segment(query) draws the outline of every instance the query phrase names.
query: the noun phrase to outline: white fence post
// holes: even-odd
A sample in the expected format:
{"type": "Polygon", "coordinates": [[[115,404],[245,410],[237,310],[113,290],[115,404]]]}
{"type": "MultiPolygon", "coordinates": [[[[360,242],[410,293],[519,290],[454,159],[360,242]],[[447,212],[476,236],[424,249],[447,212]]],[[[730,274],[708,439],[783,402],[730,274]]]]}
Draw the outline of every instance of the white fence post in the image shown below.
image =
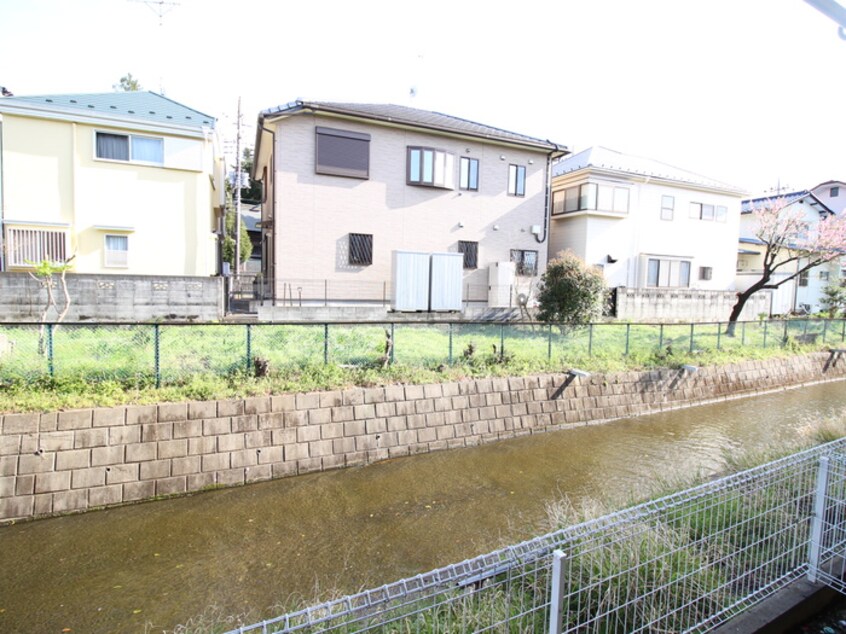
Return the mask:
{"type": "Polygon", "coordinates": [[[566,554],[560,550],[555,550],[552,554],[552,568],[550,598],[550,607],[549,634],[561,634],[562,630],[564,577],[566,572],[566,554]]]}
{"type": "Polygon", "coordinates": [[[823,530],[828,482],[829,459],[826,455],[820,458],[817,479],[813,513],[811,521],[811,531],[808,560],[809,566],[807,578],[811,583],[815,583],[818,579],[823,530]]]}

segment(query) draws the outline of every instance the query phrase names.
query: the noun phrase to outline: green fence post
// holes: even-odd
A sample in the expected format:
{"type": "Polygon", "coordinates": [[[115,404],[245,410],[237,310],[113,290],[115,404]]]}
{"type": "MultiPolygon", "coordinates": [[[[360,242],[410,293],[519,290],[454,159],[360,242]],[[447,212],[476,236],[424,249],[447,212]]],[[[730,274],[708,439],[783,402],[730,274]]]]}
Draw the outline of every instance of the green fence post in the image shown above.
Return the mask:
{"type": "Polygon", "coordinates": [[[763,347],[766,348],[767,346],[767,339],[768,325],[769,321],[768,320],[764,322],[763,347]]]}
{"type": "Polygon", "coordinates": [[[593,338],[594,326],[592,323],[589,326],[589,342],[588,349],[589,357],[592,357],[593,338]]]}
{"type": "Polygon", "coordinates": [[[822,339],[823,343],[826,343],[826,339],[829,320],[824,320],[823,322],[824,326],[823,328],[822,339]]]}
{"type": "Polygon", "coordinates": [[[250,374],[251,367],[252,349],[252,343],[251,324],[246,324],[246,345],[245,368],[245,373],[250,374]]]}
{"type": "Polygon", "coordinates": [[[448,325],[449,347],[449,358],[448,362],[451,366],[453,362],[453,324],[450,322],[448,325]]]}
{"type": "Polygon", "coordinates": [[[626,335],[625,352],[625,356],[629,356],[630,342],[630,336],[631,324],[627,322],[626,327],[626,335]]]}
{"type": "Polygon", "coordinates": [[[807,335],[809,323],[809,321],[807,318],[804,323],[803,336],[807,335]]]}
{"type": "Polygon", "coordinates": [[[391,322],[390,327],[390,336],[391,340],[390,353],[390,364],[393,364],[395,359],[395,349],[396,345],[395,336],[395,324],[391,322]]]}
{"type": "Polygon", "coordinates": [[[329,327],[328,323],[324,325],[324,344],[323,349],[324,365],[328,364],[329,352],[329,327]]]}
{"type": "Polygon", "coordinates": [[[660,323],[659,328],[659,347],[658,345],[659,350],[663,349],[664,335],[664,325],[660,323]]]}
{"type": "Polygon", "coordinates": [[[154,368],[156,388],[160,388],[161,384],[160,348],[160,328],[159,324],[154,324],[154,368]]]}
{"type": "Polygon", "coordinates": [[[841,342],[843,342],[846,338],[846,319],[844,319],[842,324],[841,337],[841,342]]]}
{"type": "Polygon", "coordinates": [[[788,335],[789,323],[786,319],[784,322],[783,336],[782,343],[782,347],[786,346],[788,335]]]}
{"type": "Polygon", "coordinates": [[[504,338],[505,324],[501,324],[500,331],[500,346],[499,353],[500,359],[504,359],[504,338]]]}
{"type": "Polygon", "coordinates": [[[716,347],[719,352],[721,345],[721,331],[720,322],[717,322],[717,342],[716,347]]]}
{"type": "Polygon", "coordinates": [[[54,364],[54,356],[53,333],[53,324],[47,324],[47,341],[48,363],[48,369],[50,377],[54,378],[55,371],[54,364]]]}
{"type": "Polygon", "coordinates": [[[548,361],[551,361],[552,353],[552,326],[550,323],[548,326],[548,361]]]}
{"type": "Polygon", "coordinates": [[[694,346],[694,330],[695,324],[691,322],[690,333],[689,352],[693,354],[694,346]]]}
{"type": "Polygon", "coordinates": [[[745,346],[745,342],[746,338],[745,339],[746,329],[746,322],[741,322],[741,347],[745,346]]]}

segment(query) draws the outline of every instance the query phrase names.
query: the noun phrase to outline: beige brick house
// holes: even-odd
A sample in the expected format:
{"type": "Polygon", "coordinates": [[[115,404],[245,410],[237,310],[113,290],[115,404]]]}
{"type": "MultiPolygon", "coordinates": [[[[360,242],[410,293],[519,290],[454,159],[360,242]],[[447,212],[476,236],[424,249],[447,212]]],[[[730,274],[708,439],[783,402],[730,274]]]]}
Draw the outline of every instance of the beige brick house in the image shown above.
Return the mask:
{"type": "Polygon", "coordinates": [[[568,153],[561,145],[446,115],[402,106],[298,101],[259,113],[253,177],[264,183],[262,210],[263,272],[277,304],[389,303],[396,282],[396,252],[463,253],[462,306],[489,306],[490,265],[513,262],[511,279],[512,293],[505,291],[496,303],[508,302],[543,271],[547,258],[549,211],[549,174],[551,161],[568,153]]]}

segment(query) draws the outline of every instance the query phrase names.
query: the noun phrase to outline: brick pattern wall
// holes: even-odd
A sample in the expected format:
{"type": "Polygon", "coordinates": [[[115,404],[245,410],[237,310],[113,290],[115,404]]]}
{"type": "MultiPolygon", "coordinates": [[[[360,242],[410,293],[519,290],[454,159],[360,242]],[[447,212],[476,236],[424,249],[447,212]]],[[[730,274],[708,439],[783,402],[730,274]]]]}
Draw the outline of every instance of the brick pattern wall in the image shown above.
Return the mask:
{"type": "Polygon", "coordinates": [[[0,520],[45,516],[200,490],[215,486],[228,486],[360,464],[419,453],[468,446],[517,436],[658,411],[771,390],[782,386],[846,377],[846,358],[831,366],[828,353],[817,353],[788,359],[750,362],[703,369],[691,374],[679,369],[616,373],[571,379],[565,374],[469,380],[440,384],[375,387],[230,400],[0,415],[0,520]]]}

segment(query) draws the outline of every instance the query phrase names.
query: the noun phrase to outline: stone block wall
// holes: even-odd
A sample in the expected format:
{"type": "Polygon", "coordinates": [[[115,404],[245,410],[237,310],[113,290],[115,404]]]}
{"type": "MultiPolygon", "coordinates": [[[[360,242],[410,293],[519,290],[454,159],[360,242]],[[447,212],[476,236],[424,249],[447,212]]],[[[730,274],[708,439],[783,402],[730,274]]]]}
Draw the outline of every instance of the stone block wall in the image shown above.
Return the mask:
{"type": "Polygon", "coordinates": [[[362,464],[419,453],[476,445],[481,443],[762,392],[796,384],[846,378],[846,358],[832,366],[827,353],[815,353],[798,357],[703,368],[692,374],[679,369],[616,373],[577,378],[564,374],[479,379],[428,385],[399,385],[215,401],[88,409],[43,413],[0,415],[0,520],[39,517],[195,491],[362,464]]]}
{"type": "MultiPolygon", "coordinates": [[[[721,291],[681,288],[637,288],[617,287],[616,292],[616,318],[634,321],[726,321],[737,299],[737,291],[721,291]]],[[[741,320],[756,320],[761,313],[770,315],[771,291],[759,291],[748,300],[741,315],[741,320]]]]}

